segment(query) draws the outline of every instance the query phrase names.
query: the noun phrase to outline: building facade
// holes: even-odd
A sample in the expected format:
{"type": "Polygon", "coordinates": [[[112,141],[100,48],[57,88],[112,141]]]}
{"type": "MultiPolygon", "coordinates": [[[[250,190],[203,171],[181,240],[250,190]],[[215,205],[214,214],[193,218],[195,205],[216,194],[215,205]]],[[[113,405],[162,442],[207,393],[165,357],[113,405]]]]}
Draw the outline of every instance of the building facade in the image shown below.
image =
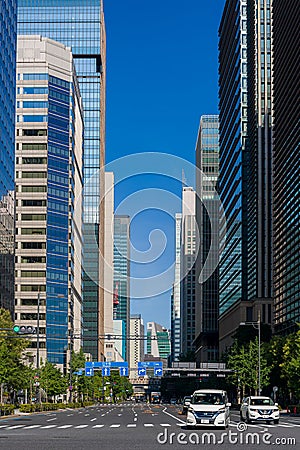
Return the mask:
{"type": "Polygon", "coordinates": [[[299,41],[299,3],[295,0],[288,1],[278,0],[273,2],[273,43],[274,53],[273,57],[274,133],[273,163],[274,171],[274,221],[273,225],[274,235],[274,324],[276,333],[287,334],[298,329],[297,325],[300,321],[300,305],[299,301],[300,283],[300,266],[299,259],[300,237],[300,202],[299,153],[300,129],[299,125],[300,109],[299,95],[300,89],[299,69],[300,65],[299,47],[290,43],[299,41]]]}
{"type": "Polygon", "coordinates": [[[155,322],[147,322],[147,355],[151,357],[164,359],[168,360],[171,352],[170,335],[169,330],[159,324],[155,322]]]}
{"type": "Polygon", "coordinates": [[[182,191],[182,217],[181,240],[181,246],[180,277],[181,281],[180,290],[180,309],[181,331],[181,353],[186,354],[194,350],[195,328],[195,266],[197,242],[196,215],[196,196],[193,187],[184,187],[182,191]]]}
{"type": "Polygon", "coordinates": [[[219,227],[220,207],[217,193],[218,187],[219,165],[219,115],[205,115],[201,117],[196,148],[196,164],[197,168],[196,183],[196,219],[199,232],[199,249],[196,262],[196,278],[195,289],[196,295],[195,312],[196,316],[195,329],[195,342],[196,362],[207,362],[218,361],[218,347],[219,287],[219,227]],[[203,276],[203,283],[199,276],[203,276]]]}
{"type": "Polygon", "coordinates": [[[226,0],[219,31],[219,99],[220,121],[220,175],[219,190],[227,221],[220,234],[221,243],[226,239],[225,247],[220,260],[219,336],[221,354],[232,342],[232,336],[241,322],[256,320],[260,311],[263,322],[271,324],[272,320],[272,149],[272,132],[271,63],[271,11],[270,1],[226,0]]]}
{"type": "Polygon", "coordinates": [[[2,0],[0,12],[0,33],[1,37],[0,58],[0,307],[10,310],[13,317],[14,305],[14,273],[15,269],[14,264],[14,237],[15,231],[14,214],[14,189],[15,147],[15,109],[16,75],[16,47],[17,37],[16,33],[17,23],[17,5],[15,0],[2,0]]]}
{"type": "MultiPolygon", "coordinates": [[[[51,362],[66,370],[70,355],[68,349],[79,350],[82,343],[82,213],[83,167],[83,109],[71,51],[63,45],[49,39],[38,36],[18,36],[17,72],[16,176],[16,259],[15,322],[19,325],[37,325],[39,320],[39,340],[40,358],[51,362]]],[[[36,355],[37,341],[36,335],[31,342],[32,355],[36,355]]]]}
{"type": "Polygon", "coordinates": [[[130,217],[125,215],[115,215],[114,220],[114,319],[121,320],[124,322],[124,328],[125,354],[123,356],[125,360],[129,360],[130,347],[128,341],[130,325],[130,217]]]}
{"type": "Polygon", "coordinates": [[[176,228],[175,239],[175,273],[174,282],[171,300],[171,360],[174,361],[178,360],[178,358],[181,352],[181,320],[180,316],[181,312],[180,303],[180,291],[181,281],[180,277],[181,275],[180,267],[181,261],[181,236],[182,216],[180,212],[175,215],[175,224],[176,228]]]}
{"type": "Polygon", "coordinates": [[[145,333],[143,320],[141,314],[135,314],[130,316],[130,334],[131,338],[129,342],[130,344],[130,363],[129,365],[131,369],[130,372],[130,379],[137,379],[138,377],[137,366],[138,368],[138,362],[144,361],[145,349],[145,344],[144,335],[145,333]]]}
{"type": "Polygon", "coordinates": [[[102,360],[104,356],[104,270],[102,262],[104,255],[104,202],[100,202],[100,189],[104,193],[104,175],[100,176],[100,172],[104,166],[105,158],[105,93],[106,43],[104,19],[102,0],[18,0],[18,33],[23,35],[28,34],[38,34],[58,41],[72,48],[74,60],[84,107],[84,126],[85,130],[84,141],[84,177],[85,181],[84,198],[84,269],[83,292],[84,352],[92,354],[94,360],[102,360]]]}

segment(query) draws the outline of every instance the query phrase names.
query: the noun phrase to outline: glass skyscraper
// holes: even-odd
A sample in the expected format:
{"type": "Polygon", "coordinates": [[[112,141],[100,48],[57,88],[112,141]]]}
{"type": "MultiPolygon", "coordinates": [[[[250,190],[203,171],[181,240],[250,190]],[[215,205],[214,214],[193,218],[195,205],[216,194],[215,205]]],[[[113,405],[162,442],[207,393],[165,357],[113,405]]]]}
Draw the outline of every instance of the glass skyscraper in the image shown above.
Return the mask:
{"type": "Polygon", "coordinates": [[[300,184],[299,169],[300,149],[299,145],[300,139],[300,104],[299,100],[300,84],[299,70],[300,66],[298,41],[299,37],[299,2],[295,0],[288,1],[278,0],[273,2],[273,45],[274,51],[273,60],[274,126],[274,145],[273,150],[274,184],[273,188],[274,196],[274,312],[275,333],[286,334],[297,330],[300,319],[300,262],[299,258],[300,244],[300,184]]]}
{"type": "Polygon", "coordinates": [[[195,323],[196,329],[195,347],[196,351],[196,360],[200,362],[214,361],[218,360],[218,348],[219,284],[218,280],[219,274],[218,264],[219,258],[219,203],[217,195],[219,168],[219,115],[205,115],[201,117],[197,143],[196,147],[197,183],[196,210],[196,217],[199,234],[199,250],[196,265],[196,291],[195,312],[197,319],[195,323]],[[205,281],[199,284],[199,277],[202,270],[205,281]],[[210,251],[213,257],[205,265],[210,251]]]}
{"type": "Polygon", "coordinates": [[[124,325],[125,355],[121,355],[129,362],[129,355],[130,347],[129,342],[127,339],[130,332],[130,217],[125,215],[115,215],[114,220],[114,319],[123,320],[124,325]]]}
{"type": "Polygon", "coordinates": [[[262,321],[270,324],[272,320],[272,147],[271,43],[271,0],[226,0],[219,31],[219,99],[220,121],[220,173],[219,192],[226,216],[227,226],[220,233],[221,242],[226,239],[225,247],[220,260],[220,271],[219,328],[221,353],[232,343],[232,336],[241,322],[257,320],[260,312],[262,321]]]}
{"type": "Polygon", "coordinates": [[[8,309],[13,313],[14,307],[14,223],[14,180],[15,146],[15,99],[16,77],[16,51],[17,7],[17,2],[14,0],[1,0],[0,19],[0,35],[1,39],[0,54],[0,307],[8,309]]]}
{"type": "Polygon", "coordinates": [[[100,198],[100,191],[104,186],[104,177],[100,177],[99,170],[104,166],[105,152],[105,50],[105,30],[102,0],[18,0],[18,34],[36,34],[48,37],[71,47],[83,102],[84,114],[84,178],[85,182],[84,193],[84,260],[83,305],[84,351],[92,354],[93,359],[99,360],[103,358],[104,350],[104,299],[102,266],[100,262],[100,254],[104,254],[103,240],[104,218],[104,208],[99,206],[100,198]]]}

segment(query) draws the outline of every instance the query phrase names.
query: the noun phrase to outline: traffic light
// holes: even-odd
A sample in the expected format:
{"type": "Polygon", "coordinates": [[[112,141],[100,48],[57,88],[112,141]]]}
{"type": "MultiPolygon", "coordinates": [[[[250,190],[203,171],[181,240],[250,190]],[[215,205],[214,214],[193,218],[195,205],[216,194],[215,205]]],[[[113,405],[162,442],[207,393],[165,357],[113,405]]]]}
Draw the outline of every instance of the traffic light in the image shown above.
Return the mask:
{"type": "Polygon", "coordinates": [[[18,334],[36,334],[37,330],[36,331],[36,327],[32,326],[28,326],[22,325],[20,326],[16,325],[13,327],[13,331],[18,334]]]}

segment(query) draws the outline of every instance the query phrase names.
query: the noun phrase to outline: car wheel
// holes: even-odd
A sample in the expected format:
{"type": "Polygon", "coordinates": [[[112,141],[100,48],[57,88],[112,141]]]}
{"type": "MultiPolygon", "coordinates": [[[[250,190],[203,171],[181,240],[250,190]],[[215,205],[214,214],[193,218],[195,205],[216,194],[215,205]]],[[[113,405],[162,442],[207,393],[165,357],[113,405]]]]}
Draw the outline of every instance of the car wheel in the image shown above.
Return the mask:
{"type": "Polygon", "coordinates": [[[251,421],[249,417],[249,415],[247,412],[246,416],[246,420],[248,424],[251,424],[251,421]]]}
{"type": "Polygon", "coordinates": [[[275,423],[273,424],[278,424],[279,423],[279,419],[275,419],[273,422],[275,423]]]}

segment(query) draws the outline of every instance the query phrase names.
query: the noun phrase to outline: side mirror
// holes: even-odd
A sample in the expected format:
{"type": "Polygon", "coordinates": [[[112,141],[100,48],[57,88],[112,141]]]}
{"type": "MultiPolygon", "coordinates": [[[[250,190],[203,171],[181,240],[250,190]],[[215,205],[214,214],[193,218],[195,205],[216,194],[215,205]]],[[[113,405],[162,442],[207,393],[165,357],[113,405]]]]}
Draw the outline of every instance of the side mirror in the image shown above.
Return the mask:
{"type": "Polygon", "coordinates": [[[226,405],[226,407],[231,407],[231,402],[227,402],[226,405]]]}

